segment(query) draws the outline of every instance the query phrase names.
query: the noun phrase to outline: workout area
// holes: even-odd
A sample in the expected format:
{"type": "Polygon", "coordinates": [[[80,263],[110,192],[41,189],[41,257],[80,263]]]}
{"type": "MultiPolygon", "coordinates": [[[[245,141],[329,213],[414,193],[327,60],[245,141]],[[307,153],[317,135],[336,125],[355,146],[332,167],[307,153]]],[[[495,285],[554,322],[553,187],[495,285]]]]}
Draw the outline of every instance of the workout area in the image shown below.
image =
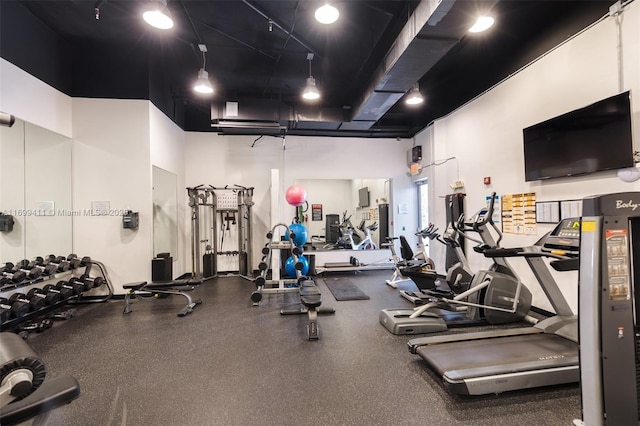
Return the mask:
{"type": "Polygon", "coordinates": [[[640,290],[634,289],[640,268],[640,3],[633,1],[424,0],[416,1],[75,1],[0,1],[0,425],[75,425],[431,425],[640,426],[640,290]]]}

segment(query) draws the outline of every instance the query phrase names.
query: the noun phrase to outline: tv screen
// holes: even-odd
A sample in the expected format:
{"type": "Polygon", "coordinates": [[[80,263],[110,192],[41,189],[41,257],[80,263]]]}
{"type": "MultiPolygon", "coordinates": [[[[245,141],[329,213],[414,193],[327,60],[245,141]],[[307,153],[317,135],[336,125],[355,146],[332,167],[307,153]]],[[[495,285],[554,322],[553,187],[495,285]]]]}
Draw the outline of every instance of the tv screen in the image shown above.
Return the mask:
{"type": "Polygon", "coordinates": [[[359,201],[358,206],[361,207],[368,207],[370,203],[369,202],[369,192],[368,187],[364,187],[360,189],[358,193],[359,197],[359,201]]]}
{"type": "Polygon", "coordinates": [[[525,170],[525,180],[529,181],[586,174],[600,171],[625,168],[634,166],[633,146],[631,128],[630,91],[620,94],[523,129],[525,170]]]}

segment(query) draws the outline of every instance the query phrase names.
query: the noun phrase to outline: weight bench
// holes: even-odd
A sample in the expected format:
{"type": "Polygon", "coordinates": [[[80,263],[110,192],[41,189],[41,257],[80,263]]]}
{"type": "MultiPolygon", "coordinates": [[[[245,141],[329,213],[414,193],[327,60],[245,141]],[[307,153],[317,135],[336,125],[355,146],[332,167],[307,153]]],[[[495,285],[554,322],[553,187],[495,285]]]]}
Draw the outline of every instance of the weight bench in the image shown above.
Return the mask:
{"type": "Polygon", "coordinates": [[[308,340],[319,340],[319,329],[317,319],[317,314],[330,314],[335,313],[335,309],[331,308],[320,308],[322,301],[322,295],[312,279],[303,275],[298,281],[299,285],[299,293],[300,301],[304,307],[297,309],[282,309],[280,313],[283,315],[291,315],[308,314],[308,321],[306,329],[308,340]]]}
{"type": "Polygon", "coordinates": [[[123,288],[128,290],[125,296],[125,303],[124,314],[128,314],[132,312],[131,305],[131,297],[140,299],[152,297],[159,298],[167,297],[171,295],[177,295],[187,298],[187,304],[176,316],[183,317],[191,313],[196,306],[202,303],[201,299],[194,300],[185,292],[194,290],[196,286],[202,284],[202,280],[189,279],[183,280],[176,280],[164,282],[153,282],[149,283],[145,281],[124,284],[123,288]]]}
{"type": "Polygon", "coordinates": [[[4,426],[21,424],[28,420],[33,419],[33,424],[45,425],[52,410],[69,403],[80,395],[80,387],[76,379],[68,375],[45,380],[46,368],[43,361],[38,358],[23,338],[12,332],[1,332],[0,337],[0,399],[0,424],[4,426]]]}

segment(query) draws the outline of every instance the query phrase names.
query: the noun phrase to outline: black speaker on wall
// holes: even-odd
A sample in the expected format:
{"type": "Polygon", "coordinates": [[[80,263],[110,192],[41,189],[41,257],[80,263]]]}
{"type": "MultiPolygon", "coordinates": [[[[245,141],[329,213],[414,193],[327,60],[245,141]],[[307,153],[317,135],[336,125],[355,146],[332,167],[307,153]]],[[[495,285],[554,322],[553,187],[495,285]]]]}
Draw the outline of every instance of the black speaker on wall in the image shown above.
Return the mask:
{"type": "MultiPolygon", "coordinates": [[[[455,193],[445,195],[446,209],[446,216],[447,224],[451,223],[452,220],[458,220],[459,216],[464,214],[464,199],[467,194],[461,193],[455,193]]],[[[448,270],[451,266],[459,261],[454,249],[447,244],[446,251],[446,255],[445,266],[448,270]]],[[[465,252],[465,248],[464,239],[458,237],[458,241],[463,252],[465,252]]]]}

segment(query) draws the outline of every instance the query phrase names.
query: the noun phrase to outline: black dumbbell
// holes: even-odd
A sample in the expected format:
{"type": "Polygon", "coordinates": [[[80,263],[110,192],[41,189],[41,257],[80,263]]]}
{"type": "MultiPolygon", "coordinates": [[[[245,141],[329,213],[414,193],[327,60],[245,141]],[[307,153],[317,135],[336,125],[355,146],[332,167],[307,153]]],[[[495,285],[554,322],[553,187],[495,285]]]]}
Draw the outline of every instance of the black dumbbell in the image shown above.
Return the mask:
{"type": "Polygon", "coordinates": [[[2,278],[0,278],[0,284],[17,283],[19,283],[23,281],[27,278],[27,274],[23,271],[19,270],[20,271],[12,272],[1,272],[2,278]]]}
{"type": "Polygon", "coordinates": [[[31,262],[27,259],[23,259],[15,265],[12,271],[14,273],[20,271],[24,271],[27,275],[26,279],[34,280],[38,278],[43,274],[43,270],[39,268],[34,268],[30,266],[31,262]]]}
{"type": "Polygon", "coordinates": [[[76,254],[69,254],[66,259],[69,263],[71,269],[75,269],[79,267],[84,267],[88,266],[91,262],[91,258],[87,256],[84,257],[80,259],[76,254]]]}
{"type": "Polygon", "coordinates": [[[54,265],[58,266],[56,272],[61,272],[68,271],[70,268],[70,263],[62,256],[49,255],[45,260],[45,264],[50,265],[54,265]]]}
{"type": "Polygon", "coordinates": [[[14,264],[10,262],[7,262],[3,264],[0,267],[0,273],[13,271],[12,270],[15,266],[14,264]]]}
{"type": "Polygon", "coordinates": [[[53,320],[46,318],[48,319],[44,319],[20,325],[21,326],[17,329],[21,332],[25,332],[34,331],[38,333],[45,331],[53,326],[53,320]]]}
{"type": "Polygon", "coordinates": [[[13,303],[5,298],[0,298],[0,307],[7,309],[7,305],[10,312],[10,316],[12,319],[21,318],[28,314],[30,311],[30,307],[28,302],[14,301],[13,303]]]}
{"type": "Polygon", "coordinates": [[[71,292],[71,296],[65,298],[68,298],[77,295],[81,293],[84,286],[82,283],[72,283],[68,281],[67,281],[62,280],[57,282],[56,287],[56,288],[62,292],[63,292],[63,289],[69,289],[71,292]]]}
{"type": "Polygon", "coordinates": [[[0,323],[3,323],[11,319],[11,306],[7,304],[0,304],[0,323]]]}
{"type": "Polygon", "coordinates": [[[86,274],[82,274],[79,278],[73,277],[69,280],[69,283],[80,283],[83,287],[83,291],[87,291],[91,289],[91,288],[95,288],[99,287],[104,284],[105,280],[103,277],[91,277],[86,274]]]}
{"type": "MultiPolygon", "coordinates": [[[[85,287],[87,286],[82,280],[78,279],[71,278],[65,283],[67,284],[62,284],[60,285],[65,285],[73,290],[73,294],[79,294],[85,291],[85,287]]],[[[66,281],[61,281],[64,283],[66,281]]]]}
{"type": "Polygon", "coordinates": [[[55,291],[53,292],[49,291],[39,288],[31,288],[27,293],[27,297],[31,298],[38,297],[44,300],[45,305],[49,306],[57,303],[61,300],[61,296],[59,291],[55,291]]]}
{"type": "Polygon", "coordinates": [[[76,315],[76,310],[74,309],[70,309],[63,311],[54,313],[50,318],[53,319],[64,320],[68,320],[72,318],[76,315]]]}
{"type": "Polygon", "coordinates": [[[48,276],[56,273],[59,265],[53,264],[45,264],[43,257],[36,257],[34,260],[30,261],[26,268],[22,269],[36,269],[41,270],[42,275],[48,276]]]}
{"type": "Polygon", "coordinates": [[[43,287],[44,292],[55,292],[59,293],[60,297],[60,301],[62,301],[68,299],[73,296],[73,290],[70,288],[65,288],[61,286],[59,289],[56,285],[50,284],[48,284],[43,287]]]}
{"type": "Polygon", "coordinates": [[[45,302],[42,298],[36,297],[29,297],[22,293],[14,293],[9,297],[9,301],[12,305],[17,302],[27,303],[30,307],[30,311],[33,312],[41,309],[45,307],[45,302]]]}

